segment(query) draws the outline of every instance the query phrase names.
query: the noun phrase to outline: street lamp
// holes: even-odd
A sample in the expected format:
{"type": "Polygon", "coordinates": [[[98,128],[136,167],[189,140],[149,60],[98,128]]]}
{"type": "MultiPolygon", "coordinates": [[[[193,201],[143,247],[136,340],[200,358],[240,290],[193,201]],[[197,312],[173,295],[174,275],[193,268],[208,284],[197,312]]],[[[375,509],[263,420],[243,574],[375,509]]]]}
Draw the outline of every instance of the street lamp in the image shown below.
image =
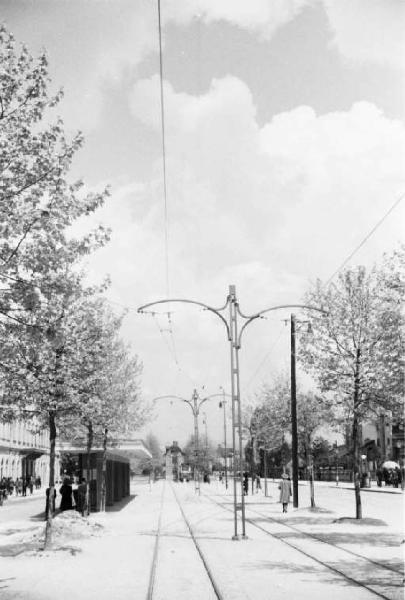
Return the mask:
{"type": "MultiPolygon", "coordinates": [[[[292,447],[292,470],[293,492],[293,504],[294,508],[298,508],[299,503],[298,496],[298,436],[297,413],[296,384],[296,329],[297,321],[295,315],[291,314],[290,322],[291,328],[291,332],[290,336],[291,340],[291,425],[292,447]]],[[[308,328],[308,333],[312,333],[312,327],[310,321],[298,321],[299,324],[307,324],[308,328]]],[[[315,307],[305,307],[305,308],[326,314],[326,311],[315,307]]]]}
{"type": "Polygon", "coordinates": [[[231,539],[239,540],[237,511],[241,511],[242,539],[246,539],[245,520],[245,499],[243,487],[243,455],[242,422],[240,387],[239,353],[242,335],[247,326],[258,318],[264,318],[264,314],[271,311],[290,308],[303,308],[309,310],[316,310],[320,312],[326,312],[311,306],[298,304],[291,304],[275,306],[264,309],[252,315],[246,315],[241,311],[237,298],[235,285],[230,285],[225,305],[220,308],[214,308],[204,303],[188,299],[167,299],[155,301],[144,305],[138,308],[138,313],[149,313],[153,316],[154,312],[145,310],[159,304],[172,303],[178,303],[193,304],[213,313],[222,321],[226,328],[227,338],[230,343],[230,361],[232,408],[232,436],[234,463],[235,468],[236,459],[236,436],[238,436],[239,467],[240,471],[239,482],[239,490],[240,502],[237,501],[238,497],[236,478],[234,476],[234,534],[231,539]],[[238,317],[245,321],[239,332],[238,317]],[[228,310],[228,319],[221,313],[228,310]]]}

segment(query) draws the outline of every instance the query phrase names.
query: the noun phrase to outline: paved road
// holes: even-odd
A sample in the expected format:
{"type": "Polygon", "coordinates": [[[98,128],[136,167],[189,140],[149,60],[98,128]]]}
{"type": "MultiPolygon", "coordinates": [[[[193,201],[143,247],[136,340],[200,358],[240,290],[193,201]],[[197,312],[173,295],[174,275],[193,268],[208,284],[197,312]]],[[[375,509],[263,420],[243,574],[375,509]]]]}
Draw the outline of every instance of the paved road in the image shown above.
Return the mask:
{"type": "MultiPolygon", "coordinates": [[[[309,488],[300,485],[300,507],[296,511],[290,506],[287,516],[283,515],[278,500],[277,482],[269,482],[269,499],[261,493],[247,496],[247,540],[233,542],[232,489],[227,495],[220,483],[202,484],[200,496],[195,494],[193,482],[167,485],[160,481],[149,486],[145,479],[133,482],[131,502],[121,502],[104,519],[105,529],[102,536],[71,539],[71,529],[67,530],[68,540],[61,542],[63,547],[72,545],[81,549],[78,553],[57,552],[41,555],[22,554],[16,558],[3,552],[2,566],[7,574],[2,591],[5,600],[72,600],[99,600],[149,598],[148,586],[154,572],[153,600],[188,600],[192,598],[207,598],[208,583],[204,565],[191,541],[193,535],[223,600],[283,600],[289,597],[310,600],[327,596],[331,600],[371,600],[377,596],[387,600],[399,600],[403,597],[401,565],[403,552],[400,542],[403,531],[403,494],[363,493],[364,516],[381,519],[389,525],[356,524],[352,518],[343,523],[335,522],[341,516],[354,516],[354,491],[322,485],[316,486],[316,501],[321,510],[312,513],[309,509],[309,488]],[[183,521],[185,515],[191,528],[183,521]]],[[[30,517],[34,519],[43,510],[43,497],[13,500],[0,510],[0,537],[10,521],[30,517]]]]}

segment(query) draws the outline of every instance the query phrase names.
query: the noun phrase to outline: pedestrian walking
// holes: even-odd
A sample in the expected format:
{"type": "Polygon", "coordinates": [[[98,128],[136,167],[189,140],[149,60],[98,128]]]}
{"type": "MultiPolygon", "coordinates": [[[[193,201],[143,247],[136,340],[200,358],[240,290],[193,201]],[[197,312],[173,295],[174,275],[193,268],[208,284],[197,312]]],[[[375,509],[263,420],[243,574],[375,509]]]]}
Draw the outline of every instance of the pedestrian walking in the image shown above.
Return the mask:
{"type": "Polygon", "coordinates": [[[290,498],[292,494],[291,482],[287,473],[282,473],[282,478],[279,484],[278,488],[280,491],[280,501],[283,507],[283,513],[287,513],[287,509],[290,498]]]}
{"type": "Polygon", "coordinates": [[[256,492],[257,494],[260,489],[261,491],[261,480],[259,474],[257,474],[256,477],[256,492]]]}
{"type": "Polygon", "coordinates": [[[22,496],[26,496],[27,488],[27,479],[24,477],[22,480],[22,496]]]}
{"type": "Polygon", "coordinates": [[[28,486],[30,491],[30,495],[34,494],[33,493],[34,481],[33,483],[33,479],[32,475],[29,479],[28,486]]]}

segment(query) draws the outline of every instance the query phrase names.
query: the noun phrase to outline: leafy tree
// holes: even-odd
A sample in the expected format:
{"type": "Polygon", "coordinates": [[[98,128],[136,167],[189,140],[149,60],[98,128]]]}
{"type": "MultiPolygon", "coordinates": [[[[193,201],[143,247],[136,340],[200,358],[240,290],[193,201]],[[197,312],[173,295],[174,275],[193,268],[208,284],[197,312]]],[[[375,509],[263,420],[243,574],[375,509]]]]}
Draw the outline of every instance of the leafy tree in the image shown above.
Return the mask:
{"type": "Polygon", "coordinates": [[[321,426],[327,425],[336,427],[334,420],[333,412],[331,406],[323,398],[311,392],[297,394],[297,414],[298,436],[299,453],[305,461],[307,468],[310,466],[311,462],[313,443],[316,434],[321,426]]]}
{"type": "Polygon", "coordinates": [[[185,460],[190,466],[194,467],[198,465],[199,470],[204,470],[209,462],[213,463],[216,462],[217,454],[217,446],[208,438],[203,440],[199,435],[199,452],[198,459],[196,459],[196,449],[194,436],[192,434],[182,449],[185,456],[185,460]]]}
{"type": "Polygon", "coordinates": [[[284,440],[285,434],[291,427],[290,390],[288,379],[284,377],[280,377],[271,385],[264,385],[259,394],[259,403],[253,412],[251,419],[251,428],[260,444],[270,450],[281,446],[284,440]]]}
{"type": "Polygon", "coordinates": [[[375,267],[368,274],[364,267],[347,269],[339,275],[337,282],[325,286],[318,280],[306,294],[305,304],[321,307],[327,314],[322,318],[312,320],[314,333],[301,335],[300,356],[302,364],[318,383],[321,391],[329,394],[335,407],[341,410],[351,425],[351,441],[354,470],[356,513],[358,519],[362,518],[360,487],[359,425],[363,419],[380,408],[392,409],[402,402],[401,395],[404,386],[403,317],[401,310],[405,289],[403,281],[404,250],[385,260],[380,268],[375,267]]]}
{"type": "Polygon", "coordinates": [[[72,432],[86,429],[87,439],[87,455],[88,485],[89,481],[90,453],[95,441],[107,448],[107,434],[111,445],[118,439],[141,426],[147,416],[139,395],[138,382],[141,367],[136,357],[131,357],[128,348],[121,342],[119,335],[122,319],[113,314],[103,298],[83,298],[76,308],[74,321],[69,324],[71,344],[74,351],[74,360],[71,366],[71,379],[79,402],[61,422],[67,438],[72,438],[72,432]]]}
{"type": "Polygon", "coordinates": [[[311,445],[311,450],[313,458],[315,465],[320,466],[324,465],[329,464],[330,454],[331,456],[332,447],[331,443],[326,439],[321,436],[317,436],[312,440],[311,445]]]}
{"type": "MultiPolygon", "coordinates": [[[[0,59],[2,66],[0,89],[0,279],[2,286],[0,301],[0,361],[3,402],[14,410],[14,415],[32,413],[39,414],[50,429],[50,498],[54,487],[54,464],[57,418],[71,409],[79,399],[71,375],[72,351],[67,323],[74,315],[74,308],[79,299],[95,291],[83,286],[83,275],[78,268],[81,258],[107,242],[109,233],[101,227],[78,239],[71,235],[71,225],[78,219],[91,213],[103,204],[107,190],[97,194],[83,194],[81,181],[69,183],[67,177],[73,157],[84,141],[80,133],[71,140],[66,139],[61,119],[52,120],[52,111],[61,99],[61,94],[50,95],[47,59],[44,53],[35,60],[25,47],[19,50],[12,36],[3,26],[0,30],[0,59]]],[[[51,539],[51,505],[47,518],[46,543],[51,539]]]]}

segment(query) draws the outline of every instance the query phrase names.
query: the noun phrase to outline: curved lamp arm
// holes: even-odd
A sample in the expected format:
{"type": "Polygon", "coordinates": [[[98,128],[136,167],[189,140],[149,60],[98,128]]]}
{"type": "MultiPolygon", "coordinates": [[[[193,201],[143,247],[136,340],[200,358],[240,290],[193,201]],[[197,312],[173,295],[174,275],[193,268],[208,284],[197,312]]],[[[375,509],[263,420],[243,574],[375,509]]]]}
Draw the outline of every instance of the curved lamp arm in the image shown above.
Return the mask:
{"type": "Polygon", "coordinates": [[[268,312],[277,310],[281,309],[294,308],[302,308],[319,312],[325,315],[329,314],[328,312],[322,309],[312,306],[300,304],[289,304],[285,305],[280,305],[268,308],[258,312],[254,315],[248,316],[243,314],[240,310],[238,304],[238,311],[241,316],[247,320],[242,327],[239,333],[237,344],[239,349],[241,346],[241,337],[243,332],[250,323],[254,320],[258,318],[264,318],[263,315],[268,312]]]}
{"type": "Polygon", "coordinates": [[[188,400],[184,398],[174,395],[166,395],[164,396],[157,397],[153,399],[154,401],[164,399],[176,399],[182,401],[190,406],[191,409],[194,415],[194,407],[192,403],[188,400]]]}
{"type": "Polygon", "coordinates": [[[217,309],[205,304],[201,302],[196,301],[187,299],[173,299],[161,300],[141,306],[137,310],[138,313],[144,313],[145,309],[149,308],[158,304],[171,303],[186,303],[200,306],[204,309],[214,313],[221,319],[225,326],[227,331],[228,340],[231,340],[229,326],[226,320],[220,313],[220,311],[224,310],[227,306],[229,302],[229,297],[228,297],[225,305],[221,308],[217,309]]]}
{"type": "Polygon", "coordinates": [[[216,393],[208,396],[202,399],[198,405],[198,410],[199,410],[202,404],[208,400],[217,397],[221,397],[222,399],[224,395],[229,397],[230,399],[232,395],[220,393],[216,393]]]}

